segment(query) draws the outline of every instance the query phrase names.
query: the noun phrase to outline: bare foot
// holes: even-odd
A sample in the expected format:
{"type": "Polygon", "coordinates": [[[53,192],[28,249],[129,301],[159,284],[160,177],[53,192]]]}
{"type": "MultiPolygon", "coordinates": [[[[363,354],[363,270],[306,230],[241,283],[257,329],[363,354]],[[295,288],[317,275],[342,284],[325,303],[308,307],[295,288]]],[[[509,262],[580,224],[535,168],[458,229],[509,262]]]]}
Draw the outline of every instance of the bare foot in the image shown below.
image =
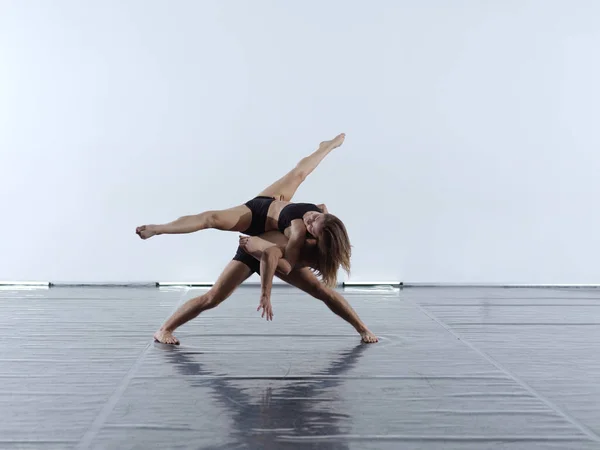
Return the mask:
{"type": "Polygon", "coordinates": [[[324,141],[320,143],[320,147],[327,147],[331,149],[334,149],[341,146],[343,143],[345,139],[345,133],[341,133],[333,139],[328,141],[324,141]]]}
{"type": "Polygon", "coordinates": [[[261,253],[262,247],[260,244],[260,239],[256,237],[248,236],[243,236],[242,234],[239,238],[239,244],[245,252],[253,256],[257,253],[259,257],[263,255],[261,253]]]}
{"type": "Polygon", "coordinates": [[[367,343],[374,343],[378,342],[378,338],[371,332],[368,329],[367,331],[360,333],[362,342],[367,343]]]}
{"type": "Polygon", "coordinates": [[[155,342],[156,341],[165,344],[175,345],[179,345],[180,343],[178,339],[172,334],[172,332],[164,330],[158,330],[154,335],[155,342]]]}
{"type": "Polygon", "coordinates": [[[158,234],[158,231],[156,225],[143,225],[145,226],[140,226],[136,228],[136,234],[138,234],[139,235],[141,239],[147,239],[158,234]]]}

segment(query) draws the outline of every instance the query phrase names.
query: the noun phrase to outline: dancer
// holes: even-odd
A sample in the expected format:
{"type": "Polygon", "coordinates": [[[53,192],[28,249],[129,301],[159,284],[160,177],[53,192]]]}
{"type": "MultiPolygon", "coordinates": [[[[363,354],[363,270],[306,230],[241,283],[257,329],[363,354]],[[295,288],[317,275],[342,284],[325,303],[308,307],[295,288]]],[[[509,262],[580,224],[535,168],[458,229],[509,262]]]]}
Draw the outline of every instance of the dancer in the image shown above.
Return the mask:
{"type": "Polygon", "coordinates": [[[159,225],[145,225],[137,227],[136,232],[143,240],[160,234],[175,234],[190,233],[210,228],[220,230],[241,232],[250,236],[256,236],[272,230],[278,230],[284,233],[289,239],[284,252],[284,259],[289,269],[285,274],[289,274],[296,264],[302,246],[308,233],[316,239],[317,265],[318,272],[324,283],[329,286],[335,286],[337,279],[337,273],[340,266],[349,274],[350,268],[351,247],[346,229],[342,221],[319,206],[311,203],[292,203],[291,199],[300,185],[332,150],[342,145],[346,135],[342,133],[330,141],[323,141],[316,151],[301,160],[291,171],[261,192],[258,196],[244,204],[226,210],[206,211],[199,214],[184,216],[170,223],[159,225]]]}
{"type": "MultiPolygon", "coordinates": [[[[343,133],[331,141],[323,142],[313,154],[301,160],[293,170],[259,194],[270,198],[266,208],[259,209],[257,215],[251,207],[243,206],[232,208],[238,212],[203,213],[197,216],[188,216],[166,225],[139,227],[137,231],[143,239],[162,233],[189,232],[199,229],[208,222],[207,217],[221,216],[229,219],[229,223],[221,222],[223,229],[235,231],[244,230],[245,234],[261,237],[262,241],[252,241],[244,244],[255,256],[250,255],[240,246],[211,289],[203,295],[190,299],[175,312],[154,335],[156,341],[167,344],[180,344],[173,331],[194,318],[204,311],[215,307],[225,300],[253,273],[260,273],[263,256],[268,256],[276,250],[268,250],[264,243],[269,242],[286,251],[290,248],[290,243],[297,235],[287,227],[282,231],[261,232],[271,223],[281,221],[286,207],[290,209],[302,204],[289,203],[298,187],[330,151],[342,144],[344,137],[343,133]],[[256,216],[260,217],[261,226],[257,225],[256,216]]],[[[331,271],[332,265],[323,264],[323,241],[339,249],[337,259],[349,271],[350,244],[344,227],[339,219],[328,217],[327,213],[309,211],[293,221],[299,229],[302,224],[315,239],[306,239],[303,234],[294,258],[277,258],[276,265],[279,278],[322,301],[335,313],[351,324],[360,335],[363,342],[369,343],[378,342],[377,338],[360,319],[344,297],[327,285],[327,281],[336,280],[336,274],[331,271]],[[309,268],[300,266],[310,265],[312,260],[312,266],[326,282],[322,284],[309,268]]],[[[269,296],[268,303],[262,297],[258,310],[262,308],[268,319],[273,319],[269,296]]],[[[333,272],[337,272],[337,264],[333,272]]]]}
{"type": "MultiPolygon", "coordinates": [[[[202,295],[189,300],[180,307],[162,326],[154,335],[155,340],[162,343],[179,345],[179,340],[172,334],[176,329],[198,316],[202,312],[216,307],[225,300],[248,278],[254,273],[260,273],[261,264],[257,258],[249,254],[240,246],[233,260],[229,262],[211,289],[202,295]]],[[[293,286],[324,302],[329,309],[352,325],[359,334],[363,342],[368,343],[378,342],[378,338],[368,329],[348,302],[340,293],[320,282],[308,267],[296,267],[286,275],[280,271],[276,272],[276,276],[293,286]]],[[[262,241],[276,244],[272,247],[285,248],[288,239],[280,232],[273,231],[260,235],[261,241],[253,240],[245,245],[252,248],[253,253],[257,256],[262,252],[260,246],[262,241]]],[[[305,256],[309,258],[313,250],[309,242],[307,249],[303,249],[300,255],[299,265],[303,265],[305,256]]],[[[268,320],[273,318],[270,300],[268,305],[259,305],[264,306],[263,317],[266,313],[268,320]]],[[[285,261],[279,260],[277,266],[284,270],[285,261]]]]}

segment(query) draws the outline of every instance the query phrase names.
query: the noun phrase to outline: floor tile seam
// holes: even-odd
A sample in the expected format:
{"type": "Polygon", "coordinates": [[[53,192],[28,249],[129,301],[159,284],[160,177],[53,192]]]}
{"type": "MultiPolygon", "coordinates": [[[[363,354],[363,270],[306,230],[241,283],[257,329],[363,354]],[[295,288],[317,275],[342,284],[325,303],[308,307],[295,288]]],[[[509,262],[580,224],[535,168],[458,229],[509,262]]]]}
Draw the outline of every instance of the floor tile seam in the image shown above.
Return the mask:
{"type": "MultiPolygon", "coordinates": [[[[126,390],[137,371],[142,364],[152,345],[150,341],[142,350],[130,368],[121,380],[88,429],[84,434],[76,447],[78,450],[88,449],[91,445],[126,390]]],[[[175,308],[173,308],[172,313],[181,305],[183,300],[190,288],[185,288],[182,293],[176,304],[175,308]]]]}
{"type": "Polygon", "coordinates": [[[485,359],[488,363],[492,364],[498,370],[505,374],[505,376],[512,380],[551,409],[558,415],[570,423],[595,442],[600,442],[600,437],[597,433],[563,410],[557,405],[537,391],[527,383],[511,372],[488,354],[474,345],[469,340],[465,339],[448,325],[441,320],[434,314],[423,307],[416,301],[411,299],[406,299],[415,305],[420,311],[447,331],[451,335],[458,340],[485,359]]]}

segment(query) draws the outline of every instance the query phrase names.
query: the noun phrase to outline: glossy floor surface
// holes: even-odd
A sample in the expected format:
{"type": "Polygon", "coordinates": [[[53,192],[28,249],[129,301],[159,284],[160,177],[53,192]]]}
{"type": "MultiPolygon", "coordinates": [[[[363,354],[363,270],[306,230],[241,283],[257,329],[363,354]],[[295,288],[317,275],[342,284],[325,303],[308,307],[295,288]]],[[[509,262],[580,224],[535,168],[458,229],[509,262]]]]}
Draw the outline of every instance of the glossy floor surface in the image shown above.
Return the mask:
{"type": "Polygon", "coordinates": [[[395,449],[600,449],[600,291],[545,289],[391,289],[342,291],[381,342],[362,346],[355,331],[318,301],[292,288],[276,288],[273,296],[274,322],[266,322],[257,314],[258,288],[240,288],[229,300],[180,329],[181,346],[173,347],[152,343],[152,333],[179,304],[205,290],[134,288],[54,288],[47,290],[0,290],[0,448],[5,449],[395,449]]]}

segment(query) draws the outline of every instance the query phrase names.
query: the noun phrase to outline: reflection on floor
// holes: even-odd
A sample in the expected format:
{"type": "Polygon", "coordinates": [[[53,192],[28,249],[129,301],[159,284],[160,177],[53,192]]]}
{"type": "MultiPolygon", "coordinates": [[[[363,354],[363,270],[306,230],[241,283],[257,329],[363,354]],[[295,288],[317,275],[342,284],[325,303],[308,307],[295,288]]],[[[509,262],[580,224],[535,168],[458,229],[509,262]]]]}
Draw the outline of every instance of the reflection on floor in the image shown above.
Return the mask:
{"type": "Polygon", "coordinates": [[[181,328],[177,334],[183,343],[178,348],[152,343],[151,334],[180,303],[204,289],[98,288],[6,289],[0,291],[0,324],[3,344],[0,348],[0,448],[53,449],[311,449],[600,449],[600,290],[453,288],[345,290],[344,295],[381,340],[377,345],[363,345],[354,330],[319,302],[292,288],[276,287],[273,297],[275,321],[266,323],[256,311],[259,289],[252,287],[240,288],[229,300],[181,328]]]}

